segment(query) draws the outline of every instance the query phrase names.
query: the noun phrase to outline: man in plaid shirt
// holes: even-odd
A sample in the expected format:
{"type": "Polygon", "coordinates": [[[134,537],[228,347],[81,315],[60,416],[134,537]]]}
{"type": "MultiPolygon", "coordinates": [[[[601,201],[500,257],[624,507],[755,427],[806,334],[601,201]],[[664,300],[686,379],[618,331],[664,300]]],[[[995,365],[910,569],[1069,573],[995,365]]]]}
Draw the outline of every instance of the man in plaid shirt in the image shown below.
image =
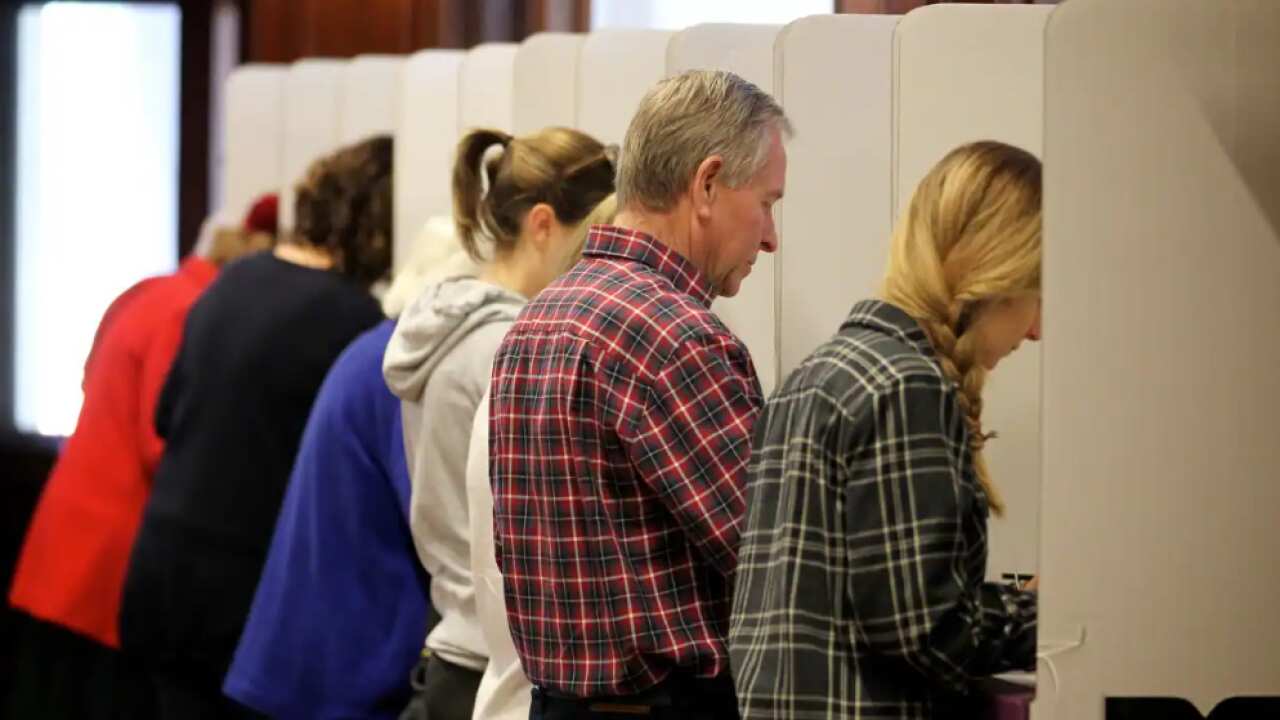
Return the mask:
{"type": "Polygon", "coordinates": [[[547,719],[644,714],[650,717],[710,718],[737,717],[725,639],[752,428],[763,399],[748,351],[708,308],[716,296],[734,296],[759,252],[773,252],[778,244],[770,210],[783,193],[789,124],[777,103],[760,89],[730,73],[697,71],[663,81],[645,95],[627,131],[619,167],[617,224],[592,229],[580,263],[528,304],[496,354],[492,380],[490,470],[495,502],[495,538],[513,641],[536,692],[530,717],[547,719]]]}

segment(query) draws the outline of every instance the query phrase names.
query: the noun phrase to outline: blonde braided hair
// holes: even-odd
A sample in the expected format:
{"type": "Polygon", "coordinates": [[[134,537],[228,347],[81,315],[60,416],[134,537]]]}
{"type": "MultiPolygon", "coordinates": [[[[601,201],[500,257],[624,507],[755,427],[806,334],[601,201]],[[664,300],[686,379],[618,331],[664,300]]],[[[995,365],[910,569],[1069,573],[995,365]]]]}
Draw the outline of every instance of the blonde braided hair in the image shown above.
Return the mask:
{"type": "Polygon", "coordinates": [[[959,404],[964,413],[974,470],[992,511],[999,516],[1006,510],[1003,498],[991,479],[982,450],[993,435],[983,431],[982,416],[986,370],[979,361],[976,334],[967,332],[976,313],[987,302],[1040,291],[1041,276],[1041,163],[1025,150],[994,141],[981,141],[957,147],[932,168],[917,187],[892,236],[890,258],[883,287],[883,298],[917,320],[930,340],[943,373],[957,386],[959,404]]]}

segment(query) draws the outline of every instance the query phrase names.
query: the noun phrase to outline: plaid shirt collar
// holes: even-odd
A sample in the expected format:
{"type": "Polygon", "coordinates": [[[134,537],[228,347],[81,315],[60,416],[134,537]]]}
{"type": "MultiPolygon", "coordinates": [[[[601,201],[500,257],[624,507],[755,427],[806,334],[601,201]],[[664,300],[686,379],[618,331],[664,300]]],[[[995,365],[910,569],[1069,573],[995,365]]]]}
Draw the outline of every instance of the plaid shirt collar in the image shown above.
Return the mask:
{"type": "Polygon", "coordinates": [[[917,322],[904,311],[892,304],[879,300],[865,300],[856,304],[842,325],[841,330],[852,327],[859,327],[883,333],[903,342],[936,363],[936,355],[928,336],[917,322]]]}
{"type": "Polygon", "coordinates": [[[712,288],[705,276],[687,259],[652,236],[639,231],[608,225],[596,225],[591,228],[583,252],[584,257],[600,257],[639,262],[649,267],[673,283],[676,291],[689,295],[708,308],[714,296],[712,288]]]}

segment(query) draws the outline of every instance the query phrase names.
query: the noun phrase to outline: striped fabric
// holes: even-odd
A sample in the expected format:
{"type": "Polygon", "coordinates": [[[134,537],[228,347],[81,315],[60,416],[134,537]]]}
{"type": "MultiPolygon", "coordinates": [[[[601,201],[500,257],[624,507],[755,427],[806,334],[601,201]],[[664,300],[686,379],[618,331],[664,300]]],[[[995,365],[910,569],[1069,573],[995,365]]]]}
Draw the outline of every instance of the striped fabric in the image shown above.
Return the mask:
{"type": "Polygon", "coordinates": [[[679,667],[685,674],[711,678],[726,671],[730,580],[735,566],[751,431],[763,399],[745,346],[710,312],[711,287],[694,266],[650,236],[614,227],[592,228],[582,261],[528,304],[500,347],[493,367],[490,424],[490,478],[494,494],[495,542],[513,640],[529,680],[545,689],[578,697],[623,695],[648,689],[679,667]]]}
{"type": "Polygon", "coordinates": [[[971,678],[1034,664],[1036,595],[985,582],[988,506],[972,469],[965,426],[954,387],[940,371],[924,331],[904,312],[883,302],[869,301],[856,305],[837,335],[807,359],[769,402],[756,427],[730,634],[732,664],[743,720],[842,718],[917,720],[955,715],[971,678]]]}

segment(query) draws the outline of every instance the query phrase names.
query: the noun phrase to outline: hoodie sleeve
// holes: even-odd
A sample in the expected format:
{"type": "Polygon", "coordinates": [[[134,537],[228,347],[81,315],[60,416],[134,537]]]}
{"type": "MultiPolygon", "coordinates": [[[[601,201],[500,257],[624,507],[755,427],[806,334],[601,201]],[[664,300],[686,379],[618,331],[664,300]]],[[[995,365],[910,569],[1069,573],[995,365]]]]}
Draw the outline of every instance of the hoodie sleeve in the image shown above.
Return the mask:
{"type": "MultiPolygon", "coordinates": [[[[439,563],[455,553],[444,551],[450,548],[468,551],[463,554],[469,559],[469,511],[465,487],[466,471],[471,432],[477,408],[488,387],[490,366],[498,345],[510,326],[510,322],[495,322],[477,328],[466,337],[434,371],[425,386],[421,401],[416,408],[406,403],[405,413],[417,413],[404,427],[413,434],[406,437],[412,486],[410,506],[411,524],[415,544],[427,570],[434,575],[440,571],[439,563]]],[[[456,569],[469,573],[469,567],[456,569]]]]}

